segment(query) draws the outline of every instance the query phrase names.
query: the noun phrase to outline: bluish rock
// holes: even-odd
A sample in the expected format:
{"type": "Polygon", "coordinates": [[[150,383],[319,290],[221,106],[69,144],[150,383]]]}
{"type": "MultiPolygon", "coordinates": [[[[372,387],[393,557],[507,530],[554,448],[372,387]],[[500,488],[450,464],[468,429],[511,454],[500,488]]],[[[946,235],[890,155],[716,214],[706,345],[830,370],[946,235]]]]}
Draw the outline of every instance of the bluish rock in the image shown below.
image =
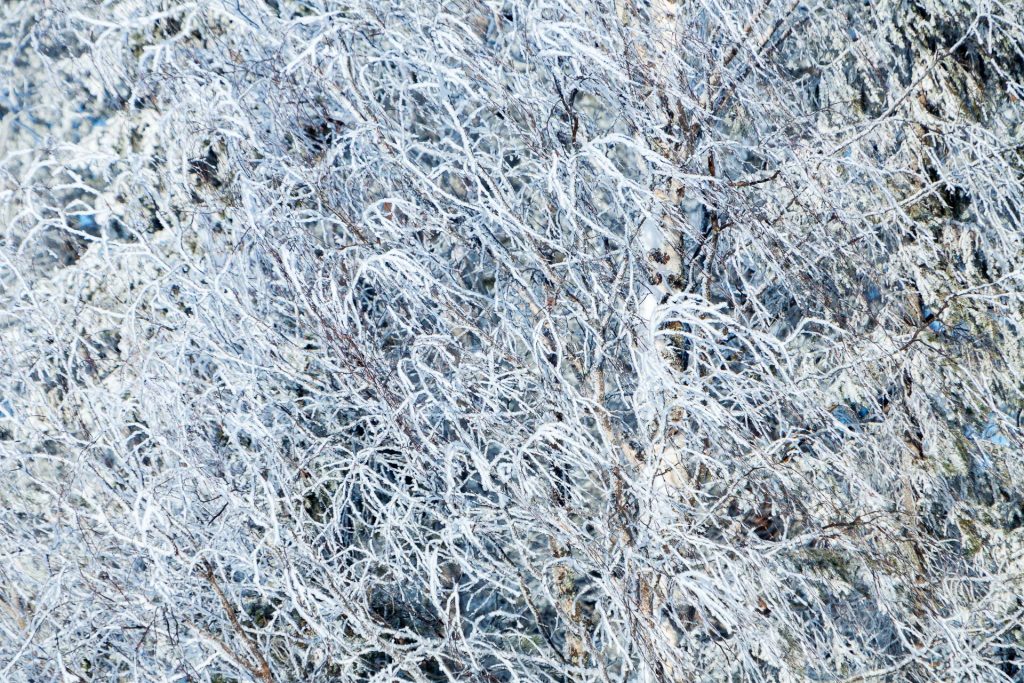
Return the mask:
{"type": "Polygon", "coordinates": [[[844,405],[839,405],[832,410],[832,415],[841,423],[847,426],[854,427],[858,425],[858,418],[850,408],[844,405]]]}
{"type": "Polygon", "coordinates": [[[952,339],[957,340],[965,340],[971,337],[969,328],[966,322],[960,321],[955,324],[949,334],[952,339]]]}
{"type": "Polygon", "coordinates": [[[1010,440],[1000,432],[999,426],[995,420],[994,412],[982,428],[978,429],[972,425],[966,425],[963,429],[964,436],[974,441],[983,441],[1000,446],[1011,446],[1010,440]]]}

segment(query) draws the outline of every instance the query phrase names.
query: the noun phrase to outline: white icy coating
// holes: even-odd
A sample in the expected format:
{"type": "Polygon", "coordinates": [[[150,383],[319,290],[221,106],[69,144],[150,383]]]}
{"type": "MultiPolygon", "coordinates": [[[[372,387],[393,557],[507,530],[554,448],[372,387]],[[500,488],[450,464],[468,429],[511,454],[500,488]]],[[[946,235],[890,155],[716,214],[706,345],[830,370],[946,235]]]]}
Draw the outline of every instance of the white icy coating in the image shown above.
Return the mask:
{"type": "Polygon", "coordinates": [[[43,681],[1004,681],[1024,681],[1024,495],[1021,303],[1024,261],[1024,4],[1011,2],[535,1],[239,0],[209,2],[14,0],[0,6],[0,681],[43,681]]]}

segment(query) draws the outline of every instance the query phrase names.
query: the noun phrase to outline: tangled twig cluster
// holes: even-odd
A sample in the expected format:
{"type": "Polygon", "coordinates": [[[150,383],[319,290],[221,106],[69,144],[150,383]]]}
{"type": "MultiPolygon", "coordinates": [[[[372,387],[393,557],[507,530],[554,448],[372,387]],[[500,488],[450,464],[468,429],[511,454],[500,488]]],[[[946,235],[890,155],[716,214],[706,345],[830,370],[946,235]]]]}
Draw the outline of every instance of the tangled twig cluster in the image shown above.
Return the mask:
{"type": "Polygon", "coordinates": [[[199,0],[14,0],[0,10],[0,680],[20,681],[836,681],[1024,681],[1021,294],[1024,257],[1024,7],[1019,0],[881,0],[875,3],[751,0],[199,0]]]}

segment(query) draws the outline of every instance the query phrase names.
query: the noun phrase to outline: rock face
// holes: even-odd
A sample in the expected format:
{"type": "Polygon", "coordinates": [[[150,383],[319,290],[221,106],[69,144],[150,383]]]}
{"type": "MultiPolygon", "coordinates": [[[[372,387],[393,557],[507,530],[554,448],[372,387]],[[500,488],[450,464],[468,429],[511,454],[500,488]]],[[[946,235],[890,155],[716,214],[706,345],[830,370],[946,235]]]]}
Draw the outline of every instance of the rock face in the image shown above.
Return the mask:
{"type": "Polygon", "coordinates": [[[0,680],[18,681],[1024,681],[1024,376],[1024,217],[1024,5],[1020,1],[823,3],[632,0],[465,2],[262,0],[194,4],[139,0],[12,0],[0,9],[0,680]]]}

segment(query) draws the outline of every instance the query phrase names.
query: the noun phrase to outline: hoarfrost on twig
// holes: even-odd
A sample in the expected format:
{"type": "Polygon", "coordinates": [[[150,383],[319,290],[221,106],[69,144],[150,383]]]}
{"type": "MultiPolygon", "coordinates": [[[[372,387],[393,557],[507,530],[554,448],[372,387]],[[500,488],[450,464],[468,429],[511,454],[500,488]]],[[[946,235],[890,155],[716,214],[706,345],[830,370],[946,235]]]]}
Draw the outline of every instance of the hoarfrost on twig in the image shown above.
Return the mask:
{"type": "Polygon", "coordinates": [[[696,0],[458,0],[236,0],[232,2],[13,0],[0,11],[0,680],[186,681],[1022,681],[1022,317],[1024,10],[1020,0],[847,3],[696,0]]]}

